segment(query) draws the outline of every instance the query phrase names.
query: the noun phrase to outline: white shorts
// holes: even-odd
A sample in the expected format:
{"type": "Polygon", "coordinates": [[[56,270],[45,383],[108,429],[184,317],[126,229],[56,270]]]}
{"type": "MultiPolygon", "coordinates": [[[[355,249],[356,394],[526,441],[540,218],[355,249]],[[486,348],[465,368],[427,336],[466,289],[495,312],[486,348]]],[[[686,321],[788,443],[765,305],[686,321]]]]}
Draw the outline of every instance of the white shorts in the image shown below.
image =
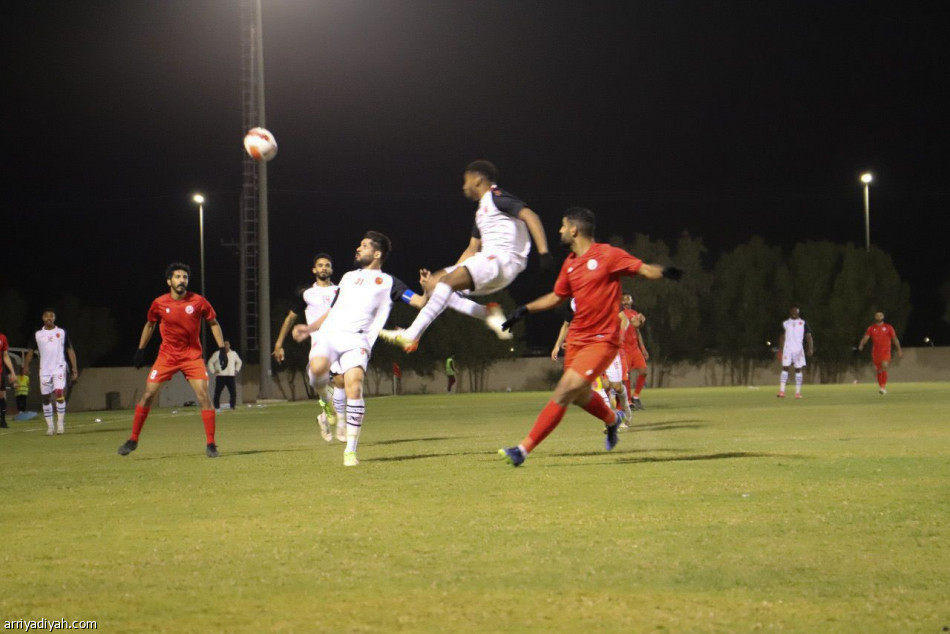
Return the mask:
{"type": "Polygon", "coordinates": [[[607,379],[612,383],[622,383],[624,379],[623,364],[620,353],[618,353],[605,372],[607,379]]]}
{"type": "Polygon", "coordinates": [[[782,356],[782,366],[785,367],[793,366],[797,369],[800,369],[806,366],[805,353],[803,349],[793,350],[792,351],[785,349],[782,356]]]}
{"type": "Polygon", "coordinates": [[[48,395],[52,393],[56,390],[65,390],[66,384],[66,378],[65,369],[52,374],[40,374],[39,378],[41,395],[48,395]]]}
{"type": "Polygon", "coordinates": [[[453,271],[460,266],[464,266],[468,271],[474,283],[474,290],[461,292],[467,295],[487,295],[502,290],[511,284],[514,280],[526,267],[526,259],[508,254],[487,254],[479,252],[457,265],[445,268],[446,273],[453,271]]]}
{"type": "Polygon", "coordinates": [[[360,367],[366,372],[371,353],[371,346],[365,333],[334,333],[330,336],[322,336],[318,339],[317,343],[311,350],[310,358],[321,357],[327,358],[330,362],[331,370],[338,374],[342,374],[351,368],[360,367]]]}
{"type": "MultiPolygon", "coordinates": [[[[308,362],[317,356],[317,348],[319,337],[314,336],[311,340],[311,348],[309,353],[308,362]]],[[[339,361],[332,361],[330,367],[330,372],[334,375],[339,375],[343,373],[342,369],[340,367],[339,361]]],[[[309,362],[307,368],[309,376],[309,362]]]]}

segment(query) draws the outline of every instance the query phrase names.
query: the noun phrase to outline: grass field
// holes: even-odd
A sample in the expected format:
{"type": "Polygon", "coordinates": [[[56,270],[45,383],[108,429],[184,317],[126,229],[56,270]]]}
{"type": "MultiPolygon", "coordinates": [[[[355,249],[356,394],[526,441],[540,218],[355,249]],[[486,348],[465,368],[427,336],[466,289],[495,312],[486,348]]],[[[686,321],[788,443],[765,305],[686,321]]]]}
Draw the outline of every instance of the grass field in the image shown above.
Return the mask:
{"type": "Polygon", "coordinates": [[[950,384],[895,384],[885,398],[869,386],[806,386],[806,399],[778,401],[771,389],[668,389],[643,392],[645,406],[614,452],[604,453],[601,424],[575,408],[520,469],[505,465],[496,454],[498,447],[519,443],[548,397],[538,393],[376,398],[368,401],[358,469],[342,467],[342,444],[327,445],[318,436],[311,402],[246,408],[218,415],[219,459],[205,458],[202,424],[196,410],[155,410],[145,427],[138,450],[124,459],[115,454],[131,427],[130,412],[69,413],[65,436],[45,437],[43,422],[15,423],[0,435],[2,501],[0,619],[97,620],[99,631],[239,632],[538,631],[744,631],[939,632],[950,625],[950,384]]]}

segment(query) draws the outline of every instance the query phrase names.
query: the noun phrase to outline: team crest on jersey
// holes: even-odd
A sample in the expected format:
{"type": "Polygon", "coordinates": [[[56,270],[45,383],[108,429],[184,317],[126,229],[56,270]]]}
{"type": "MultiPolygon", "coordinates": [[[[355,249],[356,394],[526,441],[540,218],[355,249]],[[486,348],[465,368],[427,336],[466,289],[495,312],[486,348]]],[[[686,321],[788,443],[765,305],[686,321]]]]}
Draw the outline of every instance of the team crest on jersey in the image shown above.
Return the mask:
{"type": "Polygon", "coordinates": [[[598,263],[596,259],[592,259],[587,262],[587,268],[592,271],[597,269],[598,265],[598,263]]]}
{"type": "Polygon", "coordinates": [[[185,311],[187,314],[191,314],[194,312],[194,308],[192,305],[188,305],[187,307],[186,305],[185,311]]]}
{"type": "Polygon", "coordinates": [[[367,356],[368,354],[368,353],[367,349],[363,348],[360,348],[360,352],[362,356],[367,356]]]}
{"type": "Polygon", "coordinates": [[[380,277],[376,277],[375,279],[375,283],[378,285],[380,285],[383,283],[383,279],[380,277]]]}
{"type": "Polygon", "coordinates": [[[60,338],[60,333],[56,333],[55,336],[56,339],[60,338]]]}

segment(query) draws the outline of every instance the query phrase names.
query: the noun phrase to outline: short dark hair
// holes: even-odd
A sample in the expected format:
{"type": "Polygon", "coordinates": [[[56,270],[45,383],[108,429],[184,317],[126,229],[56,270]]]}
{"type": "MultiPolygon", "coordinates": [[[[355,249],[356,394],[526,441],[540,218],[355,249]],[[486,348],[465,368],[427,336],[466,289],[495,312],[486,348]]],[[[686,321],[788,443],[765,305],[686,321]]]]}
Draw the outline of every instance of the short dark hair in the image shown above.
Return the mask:
{"type": "Polygon", "coordinates": [[[172,278],[174,272],[180,270],[185,272],[191,278],[191,270],[190,266],[181,262],[173,262],[166,268],[165,275],[167,281],[172,278]]]}
{"type": "Polygon", "coordinates": [[[52,313],[55,315],[56,311],[52,308],[48,307],[44,309],[41,314],[52,313]]]}
{"type": "Polygon", "coordinates": [[[586,208],[580,207],[571,207],[564,212],[564,217],[577,228],[580,234],[588,238],[593,238],[596,227],[596,218],[594,212],[586,208]]]}
{"type": "Polygon", "coordinates": [[[385,262],[391,251],[391,240],[385,235],[377,231],[370,230],[365,233],[364,238],[371,241],[375,249],[381,252],[381,262],[385,262]]]}
{"type": "Polygon", "coordinates": [[[489,161],[485,160],[475,160],[468,165],[465,170],[467,172],[472,172],[480,174],[493,183],[497,182],[498,171],[495,165],[489,161]]]}
{"type": "Polygon", "coordinates": [[[333,261],[331,255],[322,252],[315,255],[312,259],[312,263],[315,267],[317,261],[320,259],[327,259],[332,265],[333,261]]]}

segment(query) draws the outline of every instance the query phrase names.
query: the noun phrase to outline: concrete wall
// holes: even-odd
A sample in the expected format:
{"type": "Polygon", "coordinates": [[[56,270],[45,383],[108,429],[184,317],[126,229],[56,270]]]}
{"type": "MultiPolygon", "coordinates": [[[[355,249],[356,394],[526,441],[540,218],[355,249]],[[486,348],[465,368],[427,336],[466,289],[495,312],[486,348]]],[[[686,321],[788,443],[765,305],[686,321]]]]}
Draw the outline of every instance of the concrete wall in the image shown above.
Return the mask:
{"type": "MultiPolygon", "coordinates": [[[[90,368],[82,371],[70,394],[69,409],[73,411],[106,409],[110,406],[125,409],[132,408],[141,396],[148,369],[118,368],[90,368]],[[115,393],[110,402],[109,393],[115,393]]],[[[561,364],[556,364],[547,358],[526,358],[502,361],[492,367],[486,378],[485,391],[549,390],[561,372],[561,364]]],[[[889,377],[890,382],[950,381],[950,348],[940,348],[904,348],[904,358],[893,360],[889,377]]],[[[698,366],[680,365],[670,368],[664,379],[663,387],[694,387],[728,385],[729,380],[720,364],[711,361],[698,366]]],[[[446,377],[440,372],[429,378],[406,372],[402,380],[402,393],[445,393],[446,377]]],[[[193,392],[180,373],[165,386],[159,399],[159,407],[179,407],[195,399],[193,392]]],[[[255,402],[259,391],[257,366],[245,365],[238,382],[238,403],[255,402]]],[[[280,373],[276,393],[286,399],[297,400],[307,398],[303,374],[298,372],[290,383],[287,373],[280,373]]],[[[777,385],[780,370],[778,362],[754,370],[752,385],[777,385]]],[[[873,383],[876,377],[869,359],[856,370],[847,373],[843,380],[873,383]]],[[[34,376],[29,403],[32,410],[40,408],[37,382],[34,376]]],[[[458,378],[457,388],[464,392],[470,391],[469,374],[462,371],[458,378]]],[[[392,394],[393,383],[387,378],[379,382],[378,394],[392,394]]],[[[375,378],[371,372],[366,385],[368,395],[377,395],[375,378]]],[[[816,372],[805,375],[808,383],[817,383],[821,377],[816,372]]],[[[14,395],[11,389],[7,394],[11,410],[14,395]]]]}

